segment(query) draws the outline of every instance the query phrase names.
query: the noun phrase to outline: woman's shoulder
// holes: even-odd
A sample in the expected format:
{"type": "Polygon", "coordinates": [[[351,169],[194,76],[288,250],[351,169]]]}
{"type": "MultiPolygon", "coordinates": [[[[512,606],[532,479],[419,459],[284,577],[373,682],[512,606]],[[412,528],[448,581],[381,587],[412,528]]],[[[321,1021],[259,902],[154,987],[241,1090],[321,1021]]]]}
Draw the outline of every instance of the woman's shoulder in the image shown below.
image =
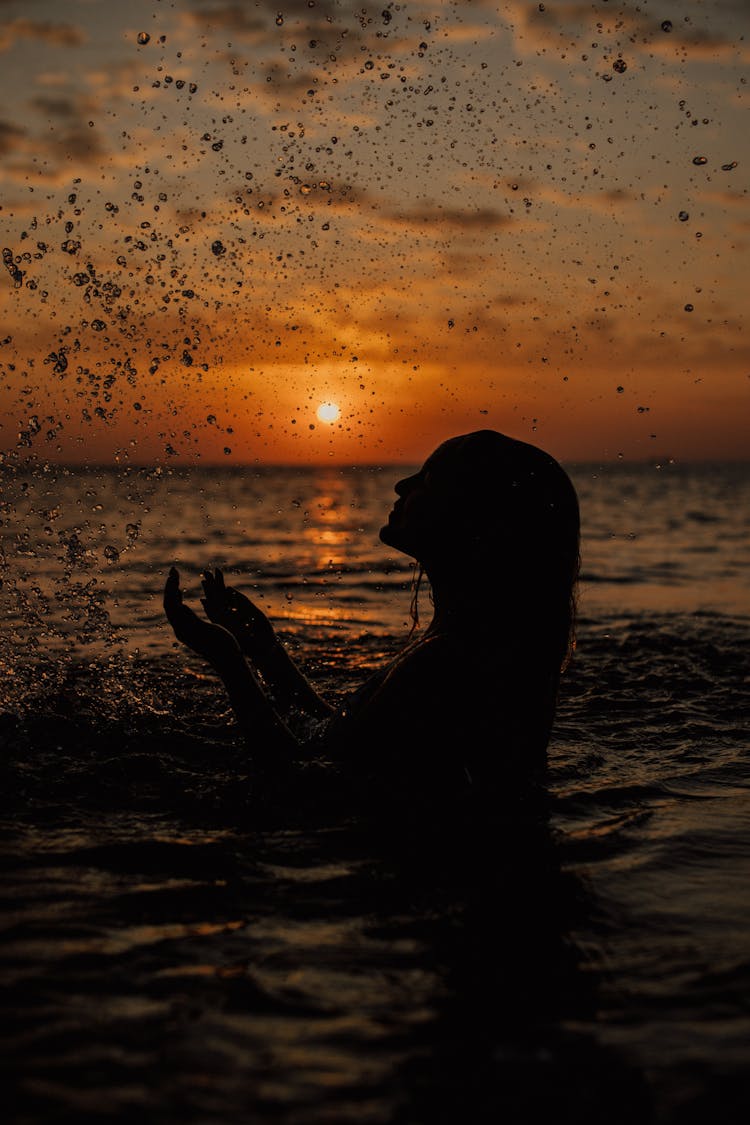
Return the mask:
{"type": "Polygon", "coordinates": [[[501,630],[487,629],[466,629],[456,628],[427,633],[419,640],[405,649],[392,663],[387,670],[386,679],[427,675],[432,675],[464,678],[468,674],[482,678],[488,676],[497,679],[518,666],[518,654],[503,635],[501,630]]]}
{"type": "Polygon", "coordinates": [[[467,684],[472,680],[462,648],[454,639],[444,635],[431,634],[423,637],[409,645],[384,668],[376,673],[346,699],[340,713],[331,725],[331,731],[350,729],[353,724],[370,738],[378,738],[385,729],[391,732],[403,731],[412,726],[425,730],[460,705],[465,707],[467,700],[467,684]]]}
{"type": "Polygon", "coordinates": [[[391,688],[401,684],[414,687],[423,681],[426,687],[449,686],[459,679],[464,679],[469,671],[475,673],[480,669],[487,666],[487,661],[482,658],[482,647],[471,643],[468,638],[446,632],[426,635],[410,645],[391,662],[381,680],[381,686],[391,688]]]}

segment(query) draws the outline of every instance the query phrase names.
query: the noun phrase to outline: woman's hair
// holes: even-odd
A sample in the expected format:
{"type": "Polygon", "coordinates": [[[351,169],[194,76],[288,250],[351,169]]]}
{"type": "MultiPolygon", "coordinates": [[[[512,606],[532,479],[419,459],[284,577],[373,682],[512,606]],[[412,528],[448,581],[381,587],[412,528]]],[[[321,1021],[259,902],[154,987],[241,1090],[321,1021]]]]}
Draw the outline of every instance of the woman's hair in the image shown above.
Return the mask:
{"type": "Polygon", "coordinates": [[[580,519],[577,495],[568,475],[554,458],[539,448],[491,430],[480,430],[447,441],[428,461],[428,488],[439,495],[450,515],[449,530],[451,564],[467,581],[481,584],[480,595],[487,604],[494,600],[499,614],[518,637],[559,665],[566,666],[574,647],[577,578],[579,570],[580,519]]]}

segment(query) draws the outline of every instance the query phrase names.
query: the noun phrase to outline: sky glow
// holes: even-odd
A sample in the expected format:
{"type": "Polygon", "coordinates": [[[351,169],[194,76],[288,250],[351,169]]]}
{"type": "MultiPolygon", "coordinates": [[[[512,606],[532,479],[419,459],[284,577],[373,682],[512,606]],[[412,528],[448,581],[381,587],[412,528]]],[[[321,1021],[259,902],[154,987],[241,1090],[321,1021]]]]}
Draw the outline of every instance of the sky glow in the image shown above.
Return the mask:
{"type": "Polygon", "coordinates": [[[213,0],[133,0],[127,5],[11,0],[0,7],[2,238],[2,443],[7,455],[53,460],[145,463],[417,460],[450,434],[490,426],[539,443],[564,459],[744,457],[748,451],[750,356],[746,335],[749,10],[743,0],[606,2],[353,4],[328,0],[229,4],[213,0]],[[319,425],[316,410],[326,400],[341,407],[336,425],[319,425]]]}

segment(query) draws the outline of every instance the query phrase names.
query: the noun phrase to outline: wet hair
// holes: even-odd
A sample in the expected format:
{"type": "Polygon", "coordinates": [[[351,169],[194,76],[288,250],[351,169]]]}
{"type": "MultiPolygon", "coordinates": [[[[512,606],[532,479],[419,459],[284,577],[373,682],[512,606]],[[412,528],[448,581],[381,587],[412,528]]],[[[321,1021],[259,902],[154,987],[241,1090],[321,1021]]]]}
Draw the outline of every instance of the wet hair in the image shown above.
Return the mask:
{"type": "MultiPolygon", "coordinates": [[[[450,515],[450,541],[441,542],[441,555],[465,582],[479,584],[482,604],[496,603],[502,620],[516,633],[517,640],[559,666],[567,665],[575,644],[576,591],[579,568],[580,524],[578,498],[569,476],[551,455],[532,445],[491,430],[482,430],[450,439],[427,460],[427,487],[443,500],[450,515]],[[494,578],[497,589],[487,588],[494,578]]],[[[419,559],[420,568],[428,560],[419,559]]]]}

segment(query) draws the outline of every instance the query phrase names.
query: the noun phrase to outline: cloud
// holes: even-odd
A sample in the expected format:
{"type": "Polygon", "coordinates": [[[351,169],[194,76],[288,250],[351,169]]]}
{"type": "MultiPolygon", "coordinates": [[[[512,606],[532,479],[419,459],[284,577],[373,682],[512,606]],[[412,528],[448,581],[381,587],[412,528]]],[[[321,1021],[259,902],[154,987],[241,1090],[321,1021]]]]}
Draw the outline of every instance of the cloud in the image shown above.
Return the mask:
{"type": "Polygon", "coordinates": [[[436,206],[419,210],[387,213],[386,217],[389,221],[408,226],[430,226],[444,230],[450,228],[466,232],[496,230],[513,224],[515,220],[507,214],[487,208],[480,208],[473,211],[453,209],[436,206]]]}
{"type": "Polygon", "coordinates": [[[55,158],[61,161],[72,162],[80,161],[86,165],[97,161],[107,153],[97,132],[93,129],[81,125],[70,127],[59,132],[49,144],[48,151],[55,158]]]}
{"type": "MultiPolygon", "coordinates": [[[[540,48],[550,53],[550,60],[566,49],[594,50],[612,57],[620,54],[629,62],[640,56],[658,56],[667,61],[710,62],[737,50],[739,35],[734,33],[746,12],[744,0],[715,1],[702,10],[693,5],[672,20],[664,19],[669,13],[662,10],[652,16],[645,14],[635,6],[628,10],[620,6],[611,10],[601,4],[583,3],[578,0],[555,0],[543,6],[526,0],[509,0],[503,7],[503,16],[514,35],[516,49],[525,54],[540,48]]],[[[495,8],[494,3],[482,0],[482,7],[495,8]]]]}
{"type": "Polygon", "coordinates": [[[319,0],[312,6],[305,0],[286,0],[281,4],[274,0],[250,10],[248,6],[236,3],[207,3],[203,1],[184,14],[193,26],[212,31],[218,28],[254,42],[264,36],[278,43],[291,35],[299,36],[302,27],[306,37],[322,37],[328,40],[334,36],[340,36],[343,29],[346,36],[355,35],[377,16],[382,24],[382,9],[375,4],[336,3],[331,0],[319,0]]]}
{"type": "Polygon", "coordinates": [[[624,206],[636,204],[638,201],[636,196],[632,191],[621,189],[613,189],[563,192],[559,190],[545,187],[540,184],[529,192],[535,202],[551,204],[558,208],[564,208],[587,211],[605,215],[610,215],[624,206]]]}
{"type": "Polygon", "coordinates": [[[30,39],[43,42],[49,45],[63,47],[74,47],[79,46],[86,42],[86,36],[80,28],[67,24],[57,24],[47,21],[37,21],[19,18],[0,27],[0,51],[7,51],[13,48],[20,39],[30,39]]]}
{"type": "Polygon", "coordinates": [[[688,33],[684,33],[677,38],[665,36],[664,40],[654,39],[648,46],[648,54],[657,56],[664,59],[701,63],[712,63],[735,55],[738,63],[750,57],[750,51],[731,38],[700,30],[695,30],[688,33]]]}
{"type": "Polygon", "coordinates": [[[369,56],[393,58],[403,52],[415,52],[426,34],[424,21],[379,0],[375,2],[320,0],[312,4],[305,0],[291,0],[282,4],[275,0],[255,5],[253,9],[238,3],[212,3],[202,0],[191,10],[182,12],[179,17],[192,34],[214,35],[218,31],[231,36],[233,49],[239,44],[262,49],[266,53],[277,48],[287,62],[293,62],[296,58],[315,68],[323,82],[329,75],[339,81],[344,77],[342,65],[358,60],[362,65],[369,56]]]}
{"type": "Polygon", "coordinates": [[[287,63],[269,62],[260,69],[265,81],[256,87],[256,101],[262,104],[266,110],[273,112],[279,108],[294,109],[299,107],[301,98],[318,84],[318,77],[313,70],[304,70],[296,74],[287,63]]]}
{"type": "Polygon", "coordinates": [[[748,201],[747,193],[738,190],[734,191],[728,189],[723,191],[705,191],[701,192],[700,197],[702,201],[717,203],[723,206],[741,206],[746,209],[748,201]]]}
{"type": "Polygon", "coordinates": [[[15,155],[16,159],[8,161],[3,169],[5,178],[24,181],[30,176],[40,177],[49,182],[69,179],[71,167],[93,165],[110,156],[96,131],[86,126],[69,123],[42,137],[7,128],[4,135],[0,125],[0,154],[5,140],[5,155],[15,155]]]}
{"type": "Polygon", "coordinates": [[[21,129],[9,122],[0,120],[0,156],[4,156],[18,150],[23,144],[26,135],[25,131],[21,129]]]}
{"type": "Polygon", "coordinates": [[[100,161],[108,154],[97,129],[89,125],[90,118],[99,108],[96,101],[88,97],[63,94],[37,95],[26,103],[44,122],[42,129],[34,127],[36,123],[26,111],[22,125],[7,121],[0,121],[0,153],[7,158],[2,169],[4,179],[24,180],[30,173],[35,177],[42,176],[46,182],[57,180],[62,170],[69,177],[71,164],[79,163],[84,166],[100,161]]]}
{"type": "Polygon", "coordinates": [[[268,27],[268,20],[262,19],[246,6],[239,4],[220,4],[216,6],[202,4],[194,10],[185,12],[184,16],[193,26],[197,26],[211,32],[219,28],[253,38],[265,32],[268,27]]]}
{"type": "Polygon", "coordinates": [[[76,98],[63,95],[55,96],[39,95],[30,100],[29,104],[47,118],[55,117],[68,121],[78,122],[87,113],[94,112],[99,109],[98,103],[91,99],[76,98]]]}

